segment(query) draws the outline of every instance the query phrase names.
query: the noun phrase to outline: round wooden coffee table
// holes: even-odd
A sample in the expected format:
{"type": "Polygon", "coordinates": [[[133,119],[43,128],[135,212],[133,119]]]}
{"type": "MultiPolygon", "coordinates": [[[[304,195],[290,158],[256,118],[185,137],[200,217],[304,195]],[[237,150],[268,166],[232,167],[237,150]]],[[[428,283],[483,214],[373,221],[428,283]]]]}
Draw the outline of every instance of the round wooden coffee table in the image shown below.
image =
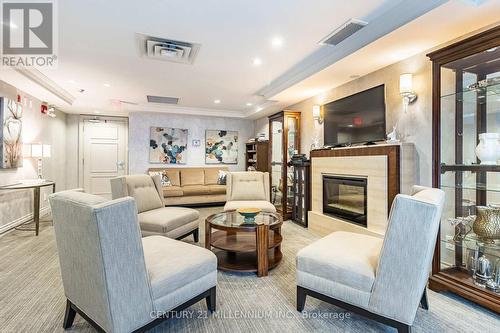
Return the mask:
{"type": "Polygon", "coordinates": [[[244,223],[244,217],[234,211],[216,213],[208,217],[205,222],[205,247],[213,251],[216,255],[218,259],[218,269],[229,271],[250,272],[256,272],[259,277],[268,275],[268,270],[277,266],[282,258],[281,246],[282,238],[281,232],[282,218],[278,214],[261,212],[255,218],[255,223],[244,223]],[[216,230],[214,233],[212,229],[216,230]]]}

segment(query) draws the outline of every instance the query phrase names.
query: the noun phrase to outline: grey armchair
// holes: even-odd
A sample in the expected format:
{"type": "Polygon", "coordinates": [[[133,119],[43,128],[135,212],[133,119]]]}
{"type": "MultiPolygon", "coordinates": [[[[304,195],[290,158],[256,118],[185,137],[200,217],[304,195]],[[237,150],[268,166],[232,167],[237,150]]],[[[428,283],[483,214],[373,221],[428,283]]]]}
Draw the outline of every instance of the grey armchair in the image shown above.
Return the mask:
{"type": "Polygon", "coordinates": [[[138,212],[138,219],[143,236],[156,235],[160,235],[176,239],[181,239],[192,234],[196,243],[199,239],[199,212],[193,209],[182,207],[165,207],[163,199],[162,189],[160,176],[138,175],[132,175],[128,176],[123,176],[111,179],[111,186],[113,199],[129,196],[133,197],[136,201],[138,212]]]}
{"type": "Polygon", "coordinates": [[[251,172],[231,172],[227,174],[227,186],[226,191],[227,201],[224,208],[224,211],[235,210],[239,208],[260,208],[263,212],[276,213],[276,208],[270,201],[269,173],[253,171],[251,172]]]}
{"type": "Polygon", "coordinates": [[[99,331],[112,332],[128,332],[149,329],[168,317],[168,312],[181,310],[205,298],[210,311],[214,311],[216,298],[217,260],[213,253],[203,248],[160,236],[141,237],[137,218],[135,201],[129,197],[110,201],[93,195],[71,191],[65,191],[50,195],[50,201],[63,283],[67,304],[63,327],[70,328],[77,312],[99,331]]]}
{"type": "Polygon", "coordinates": [[[317,241],[298,252],[297,257],[297,310],[302,311],[308,295],[339,306],[397,328],[399,332],[410,332],[419,304],[427,310],[426,285],[440,221],[445,193],[441,190],[415,186],[412,196],[398,194],[393,203],[384,240],[371,236],[346,232],[335,232],[317,241]]]}

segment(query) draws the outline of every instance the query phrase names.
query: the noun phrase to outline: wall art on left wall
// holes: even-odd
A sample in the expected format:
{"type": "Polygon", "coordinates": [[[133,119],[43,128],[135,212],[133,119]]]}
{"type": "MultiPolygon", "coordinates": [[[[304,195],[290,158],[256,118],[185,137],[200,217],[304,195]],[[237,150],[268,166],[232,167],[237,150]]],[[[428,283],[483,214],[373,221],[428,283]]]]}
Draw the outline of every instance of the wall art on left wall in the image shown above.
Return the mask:
{"type": "Polygon", "coordinates": [[[149,159],[149,163],[178,164],[186,164],[187,156],[188,129],[183,129],[160,127],[151,127],[150,132],[149,159]]]}
{"type": "Polygon", "coordinates": [[[22,167],[23,162],[22,149],[22,122],[23,110],[21,104],[4,97],[0,97],[0,119],[1,123],[0,130],[0,169],[15,168],[22,167]]]}

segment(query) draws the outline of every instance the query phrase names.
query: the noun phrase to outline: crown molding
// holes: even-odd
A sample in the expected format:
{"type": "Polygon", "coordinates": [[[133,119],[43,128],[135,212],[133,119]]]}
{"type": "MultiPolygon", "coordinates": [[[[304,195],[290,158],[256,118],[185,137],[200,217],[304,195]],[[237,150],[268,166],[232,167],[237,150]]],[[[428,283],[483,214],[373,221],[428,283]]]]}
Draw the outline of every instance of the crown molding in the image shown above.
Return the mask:
{"type": "Polygon", "coordinates": [[[38,70],[33,68],[17,67],[19,68],[15,68],[15,71],[29,79],[38,85],[56,96],[71,106],[73,104],[76,98],[71,94],[59,85],[38,70]]]}

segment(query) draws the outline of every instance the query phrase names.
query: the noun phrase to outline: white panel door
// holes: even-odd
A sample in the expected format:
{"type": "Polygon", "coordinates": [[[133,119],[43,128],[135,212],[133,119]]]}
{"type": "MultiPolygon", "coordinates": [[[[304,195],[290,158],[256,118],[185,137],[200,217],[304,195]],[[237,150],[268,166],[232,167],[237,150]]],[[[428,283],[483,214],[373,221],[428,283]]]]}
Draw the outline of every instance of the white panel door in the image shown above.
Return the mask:
{"type": "Polygon", "coordinates": [[[103,120],[99,121],[91,120],[84,120],[83,127],[83,186],[86,193],[90,193],[104,197],[111,198],[111,192],[110,179],[118,176],[127,174],[128,165],[126,156],[127,154],[127,124],[123,121],[103,120]]]}

